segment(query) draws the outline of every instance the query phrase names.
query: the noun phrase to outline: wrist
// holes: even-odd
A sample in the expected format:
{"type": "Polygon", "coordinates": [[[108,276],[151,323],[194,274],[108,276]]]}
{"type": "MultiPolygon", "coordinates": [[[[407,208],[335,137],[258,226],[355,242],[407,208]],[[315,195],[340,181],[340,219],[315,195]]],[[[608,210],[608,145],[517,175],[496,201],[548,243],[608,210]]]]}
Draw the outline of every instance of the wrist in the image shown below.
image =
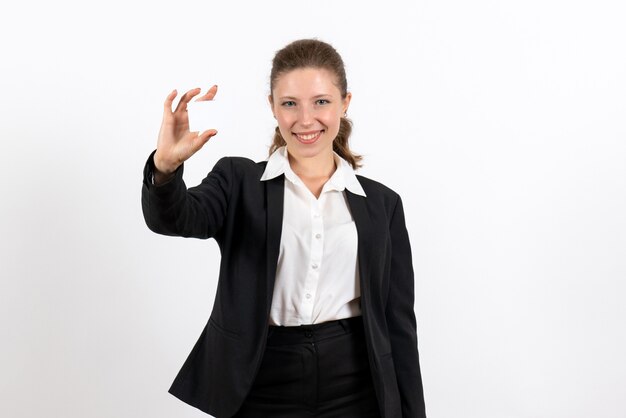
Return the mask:
{"type": "Polygon", "coordinates": [[[159,158],[158,149],[153,158],[155,175],[158,174],[164,176],[171,176],[177,169],[179,165],[175,165],[166,162],[159,158]]]}
{"type": "Polygon", "coordinates": [[[159,185],[168,181],[174,176],[178,166],[174,166],[170,164],[165,163],[159,158],[158,151],[154,154],[153,159],[152,181],[154,185],[159,185]]]}

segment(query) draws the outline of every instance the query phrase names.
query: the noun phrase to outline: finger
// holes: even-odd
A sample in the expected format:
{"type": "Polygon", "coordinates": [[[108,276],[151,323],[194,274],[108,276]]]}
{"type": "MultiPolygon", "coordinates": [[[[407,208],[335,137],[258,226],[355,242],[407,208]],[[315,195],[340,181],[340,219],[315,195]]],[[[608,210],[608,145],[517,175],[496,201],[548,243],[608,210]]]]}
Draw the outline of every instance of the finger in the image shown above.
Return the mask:
{"type": "Polygon", "coordinates": [[[183,111],[186,110],[187,105],[190,100],[195,96],[200,93],[201,89],[200,88],[196,88],[186,92],[181,98],[176,108],[175,112],[183,111]]]}
{"type": "Polygon", "coordinates": [[[211,138],[217,134],[217,130],[213,129],[209,129],[211,130],[204,131],[200,134],[196,136],[193,140],[192,148],[194,153],[196,152],[204,146],[211,138]]]}
{"type": "Polygon", "coordinates": [[[167,97],[164,103],[164,112],[172,112],[172,107],[173,101],[177,94],[177,90],[175,88],[167,97]]]}
{"type": "Polygon", "coordinates": [[[199,134],[199,136],[206,136],[210,137],[214,136],[219,132],[215,129],[210,129],[205,131],[204,131],[199,134]]]}
{"type": "Polygon", "coordinates": [[[213,85],[207,92],[206,94],[196,99],[196,101],[206,101],[213,100],[216,94],[218,89],[218,85],[213,85]]]}

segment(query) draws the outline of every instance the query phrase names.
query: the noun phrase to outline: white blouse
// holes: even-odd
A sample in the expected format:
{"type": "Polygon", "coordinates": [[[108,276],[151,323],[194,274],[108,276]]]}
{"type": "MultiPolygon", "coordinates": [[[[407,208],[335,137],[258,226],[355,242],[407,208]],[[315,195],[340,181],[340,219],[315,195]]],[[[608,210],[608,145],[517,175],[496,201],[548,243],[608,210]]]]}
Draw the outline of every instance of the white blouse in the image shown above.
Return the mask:
{"type": "Polygon", "coordinates": [[[295,326],[318,323],[361,315],[359,276],[357,258],[357,230],[347,202],[344,189],[348,189],[353,193],[366,196],[351,166],[334,152],[336,170],[325,184],[318,200],[291,168],[287,155],[287,148],[283,146],[275,151],[269,158],[261,182],[285,174],[283,223],[278,263],[270,315],[270,325],[295,326]]]}

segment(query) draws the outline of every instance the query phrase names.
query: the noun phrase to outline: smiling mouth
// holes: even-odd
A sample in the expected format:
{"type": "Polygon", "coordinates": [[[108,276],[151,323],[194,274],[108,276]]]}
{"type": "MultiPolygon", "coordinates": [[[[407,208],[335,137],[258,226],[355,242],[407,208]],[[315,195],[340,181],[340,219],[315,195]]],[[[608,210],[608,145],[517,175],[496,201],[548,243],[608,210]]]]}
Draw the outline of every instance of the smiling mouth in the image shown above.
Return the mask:
{"type": "Polygon", "coordinates": [[[321,135],[324,131],[325,130],[321,130],[311,133],[294,133],[293,135],[297,138],[299,142],[306,144],[310,144],[315,142],[321,135]]]}

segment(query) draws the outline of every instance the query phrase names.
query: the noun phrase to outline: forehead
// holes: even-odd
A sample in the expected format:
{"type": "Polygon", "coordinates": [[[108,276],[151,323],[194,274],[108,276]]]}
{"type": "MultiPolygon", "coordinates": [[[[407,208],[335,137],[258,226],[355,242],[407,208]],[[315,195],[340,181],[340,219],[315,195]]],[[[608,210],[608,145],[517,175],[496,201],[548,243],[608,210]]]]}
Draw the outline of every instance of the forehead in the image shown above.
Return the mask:
{"type": "Polygon", "coordinates": [[[295,97],[298,96],[312,96],[324,94],[333,95],[340,94],[339,89],[336,84],[337,80],[335,74],[328,70],[323,68],[314,68],[306,67],[292,70],[279,75],[275,83],[273,93],[278,96],[287,95],[295,97]]]}

